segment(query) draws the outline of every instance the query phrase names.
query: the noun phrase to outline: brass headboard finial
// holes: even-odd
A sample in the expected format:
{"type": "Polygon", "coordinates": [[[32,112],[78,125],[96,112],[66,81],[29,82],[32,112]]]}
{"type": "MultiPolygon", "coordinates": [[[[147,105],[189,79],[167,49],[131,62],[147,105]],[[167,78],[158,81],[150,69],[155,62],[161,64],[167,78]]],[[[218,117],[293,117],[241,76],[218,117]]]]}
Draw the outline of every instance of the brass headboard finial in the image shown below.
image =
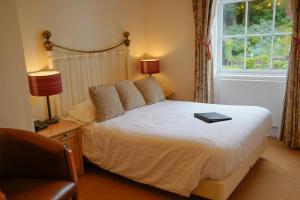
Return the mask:
{"type": "Polygon", "coordinates": [[[127,30],[125,33],[124,31],[124,36],[125,38],[124,43],[126,47],[129,47],[130,45],[130,40],[128,38],[130,34],[127,30]]]}
{"type": "Polygon", "coordinates": [[[83,50],[75,49],[67,47],[62,46],[54,43],[50,41],[51,33],[51,32],[47,30],[45,31],[44,31],[42,35],[44,39],[44,46],[47,51],[52,51],[53,47],[59,48],[62,49],[69,51],[81,53],[96,53],[108,51],[116,48],[122,45],[124,45],[127,47],[131,46],[130,45],[130,40],[128,39],[130,34],[129,32],[124,32],[123,34],[125,38],[124,37],[123,41],[118,44],[113,46],[109,48],[97,50],[83,50]]]}
{"type": "Polygon", "coordinates": [[[52,51],[53,44],[50,40],[51,34],[51,32],[47,30],[45,31],[44,31],[42,35],[45,41],[44,42],[44,47],[45,47],[47,51],[52,51]]]}

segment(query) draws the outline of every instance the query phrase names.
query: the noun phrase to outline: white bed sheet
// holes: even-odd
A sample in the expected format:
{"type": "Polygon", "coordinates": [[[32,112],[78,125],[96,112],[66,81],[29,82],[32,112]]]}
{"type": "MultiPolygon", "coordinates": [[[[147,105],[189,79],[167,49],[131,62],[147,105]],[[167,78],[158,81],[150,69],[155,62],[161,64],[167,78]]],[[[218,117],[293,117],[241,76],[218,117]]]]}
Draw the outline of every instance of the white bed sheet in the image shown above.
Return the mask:
{"type": "Polygon", "coordinates": [[[182,195],[187,196],[196,188],[200,180],[207,178],[214,179],[223,179],[239,167],[242,162],[257,148],[271,128],[271,116],[269,111],[265,108],[250,106],[233,106],[174,101],[165,101],[135,109],[127,112],[122,116],[100,123],[95,122],[81,128],[83,140],[83,153],[90,161],[105,169],[141,183],[147,184],[182,195]],[[233,120],[209,124],[193,117],[194,112],[218,112],[232,117],[233,120]]]}

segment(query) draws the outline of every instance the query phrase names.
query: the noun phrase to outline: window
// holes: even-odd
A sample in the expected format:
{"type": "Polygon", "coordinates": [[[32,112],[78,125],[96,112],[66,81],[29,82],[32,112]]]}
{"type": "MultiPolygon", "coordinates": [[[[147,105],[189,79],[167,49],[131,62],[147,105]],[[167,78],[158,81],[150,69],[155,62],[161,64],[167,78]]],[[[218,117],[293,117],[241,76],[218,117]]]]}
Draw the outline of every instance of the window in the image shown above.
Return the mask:
{"type": "Polygon", "coordinates": [[[219,60],[218,60],[221,72],[275,72],[285,72],[288,66],[289,54],[290,49],[292,25],[290,7],[290,0],[224,0],[219,2],[219,13],[218,22],[220,29],[218,33],[218,44],[219,60]]]}

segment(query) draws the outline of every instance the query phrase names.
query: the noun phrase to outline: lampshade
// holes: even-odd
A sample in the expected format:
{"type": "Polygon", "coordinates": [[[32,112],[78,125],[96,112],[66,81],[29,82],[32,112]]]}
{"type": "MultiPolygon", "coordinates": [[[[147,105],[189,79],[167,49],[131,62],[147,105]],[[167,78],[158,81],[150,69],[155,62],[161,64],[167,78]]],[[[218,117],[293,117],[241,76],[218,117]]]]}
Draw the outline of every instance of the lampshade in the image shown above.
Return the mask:
{"type": "Polygon", "coordinates": [[[159,73],[160,71],[159,59],[143,59],[145,60],[141,60],[141,73],[144,74],[150,74],[159,73]]]}
{"type": "Polygon", "coordinates": [[[62,92],[62,86],[60,72],[56,71],[39,71],[41,72],[37,72],[28,74],[28,79],[30,90],[31,95],[36,96],[48,96],[58,94],[62,92]]]}

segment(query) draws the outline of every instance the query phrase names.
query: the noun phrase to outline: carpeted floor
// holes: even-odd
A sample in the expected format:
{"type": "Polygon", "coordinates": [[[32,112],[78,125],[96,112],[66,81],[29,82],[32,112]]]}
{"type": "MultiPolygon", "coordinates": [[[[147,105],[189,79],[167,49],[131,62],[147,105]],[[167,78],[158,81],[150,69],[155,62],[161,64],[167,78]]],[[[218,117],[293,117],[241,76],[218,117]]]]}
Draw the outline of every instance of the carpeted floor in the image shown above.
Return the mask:
{"type": "MultiPolygon", "coordinates": [[[[300,151],[290,150],[285,147],[275,139],[269,138],[267,148],[262,156],[233,193],[228,200],[300,200],[300,151]]],[[[187,200],[188,198],[181,197],[146,185],[140,184],[102,170],[96,166],[86,165],[86,174],[79,179],[79,184],[80,200],[165,200],[187,200]]],[[[190,198],[194,200],[202,199],[204,198],[192,197],[190,198]]]]}

